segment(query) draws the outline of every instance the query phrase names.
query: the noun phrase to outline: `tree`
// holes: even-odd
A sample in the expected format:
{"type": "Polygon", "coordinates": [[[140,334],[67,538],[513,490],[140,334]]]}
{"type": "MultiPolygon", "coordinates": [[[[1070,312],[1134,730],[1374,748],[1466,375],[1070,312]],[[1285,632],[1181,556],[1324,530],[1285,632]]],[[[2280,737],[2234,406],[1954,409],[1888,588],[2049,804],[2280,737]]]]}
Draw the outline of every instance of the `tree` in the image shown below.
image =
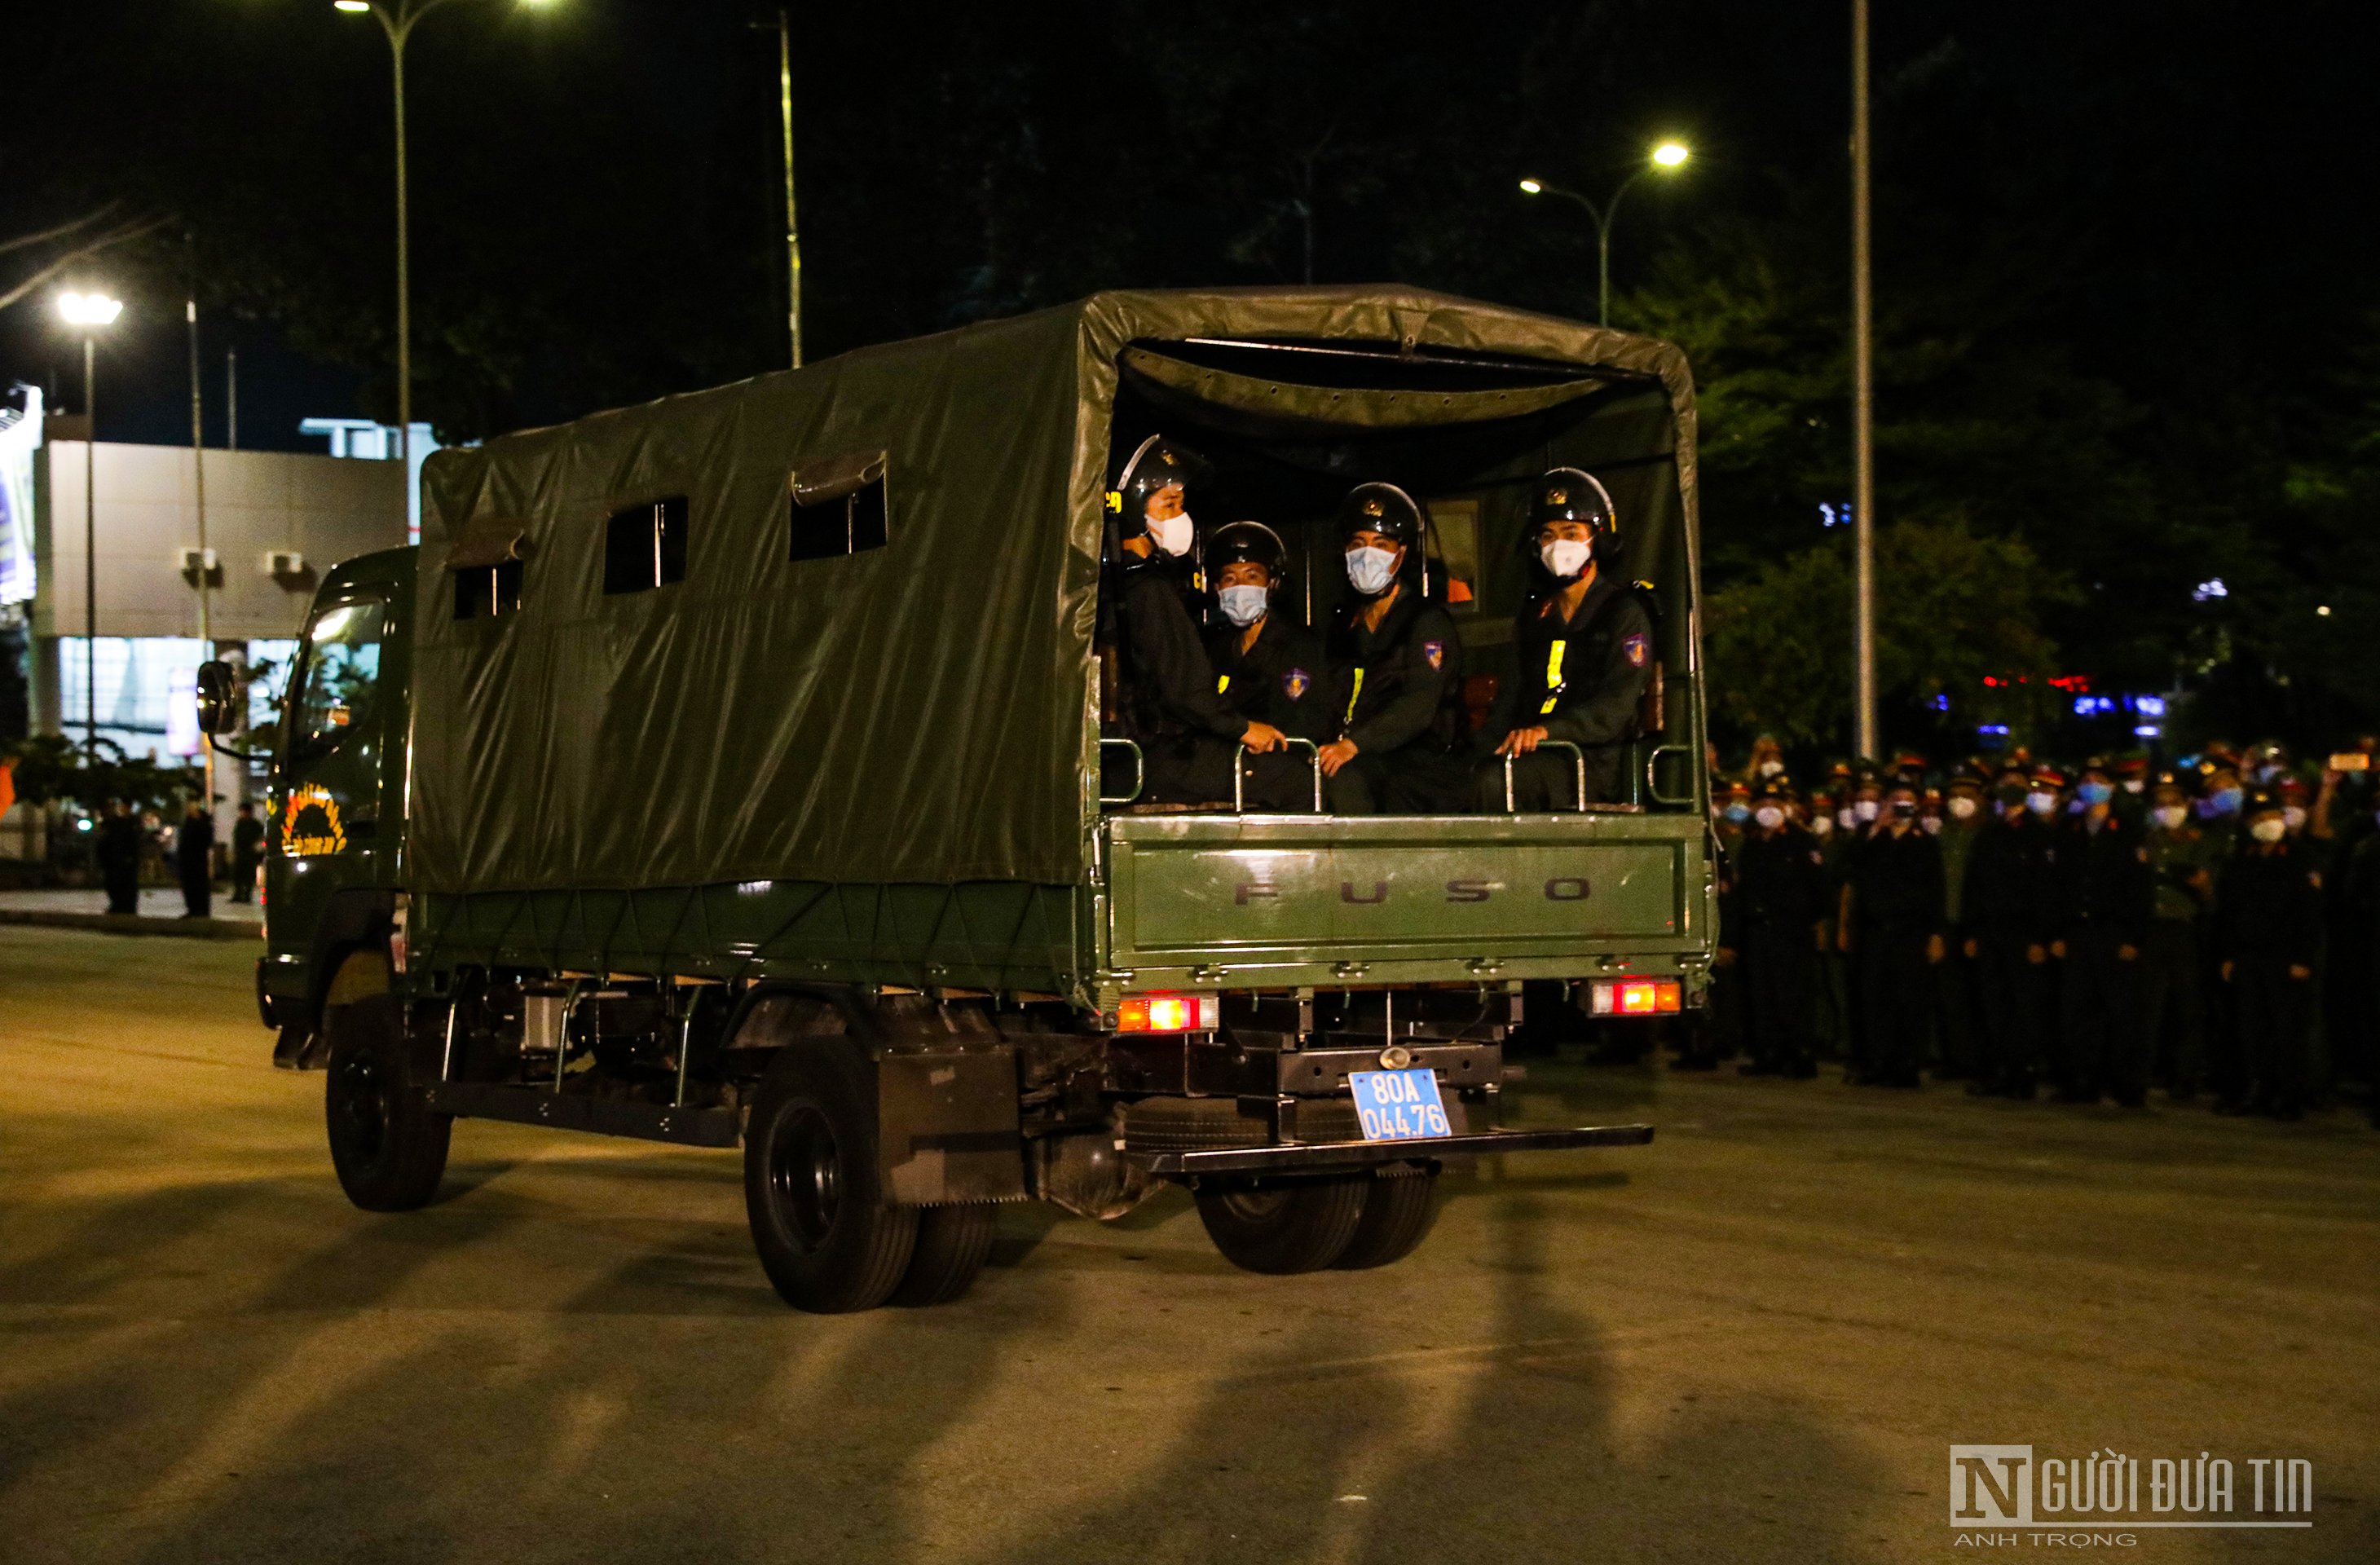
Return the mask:
{"type": "MultiPolygon", "coordinates": [[[[2072,588],[2057,573],[2045,570],[2022,540],[1982,537],[1956,523],[1904,522],[1880,529],[1877,543],[1878,685],[1880,693],[1912,702],[1977,688],[1985,677],[2040,681],[2053,671],[2057,648],[2040,627],[2039,608],[2072,598],[2072,588]]],[[[1838,539],[1774,562],[1711,595],[1707,607],[1711,683],[1719,720],[1741,736],[1766,731],[1791,746],[1840,746],[1849,728],[1852,596],[1847,539],[1838,539]]]]}

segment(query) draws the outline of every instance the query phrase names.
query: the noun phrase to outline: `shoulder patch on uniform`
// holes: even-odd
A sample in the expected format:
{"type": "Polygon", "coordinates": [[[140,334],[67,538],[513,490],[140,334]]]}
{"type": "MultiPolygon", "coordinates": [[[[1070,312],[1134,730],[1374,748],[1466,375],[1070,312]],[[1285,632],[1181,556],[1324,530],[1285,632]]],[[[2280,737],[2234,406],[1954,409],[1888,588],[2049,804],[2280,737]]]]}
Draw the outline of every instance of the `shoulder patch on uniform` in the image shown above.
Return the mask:
{"type": "Polygon", "coordinates": [[[1423,643],[1423,652],[1433,672],[1442,667],[1445,651],[1445,643],[1441,640],[1427,640],[1423,643]]]}
{"type": "Polygon", "coordinates": [[[1649,637],[1646,633],[1639,632],[1628,636],[1623,642],[1623,649],[1628,661],[1632,666],[1640,668],[1645,666],[1649,654],[1649,637]]]}
{"type": "Polygon", "coordinates": [[[1281,686],[1286,698],[1293,701],[1300,700],[1313,684],[1311,675],[1305,669],[1293,667],[1281,676],[1281,686]]]}

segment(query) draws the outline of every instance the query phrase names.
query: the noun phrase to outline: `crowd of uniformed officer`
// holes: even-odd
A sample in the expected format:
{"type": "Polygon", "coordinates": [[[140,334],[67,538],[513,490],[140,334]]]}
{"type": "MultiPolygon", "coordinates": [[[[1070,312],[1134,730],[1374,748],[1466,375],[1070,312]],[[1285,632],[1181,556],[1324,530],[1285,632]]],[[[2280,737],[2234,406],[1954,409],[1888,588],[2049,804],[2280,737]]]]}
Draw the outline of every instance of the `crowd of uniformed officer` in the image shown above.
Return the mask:
{"type": "Polygon", "coordinates": [[[1935,770],[1915,756],[1884,766],[1840,764],[1812,788],[1796,787],[1776,746],[1763,740],[1740,775],[1713,778],[1721,853],[1721,940],[1709,1027],[1679,1063],[1704,1068],[1740,1049],[1745,1073],[1814,1075],[1821,1054],[1842,1059],[1850,1081],[1890,1088],[1963,1078],[1971,1094],[2144,1106],[2154,1086],[2177,1102],[2208,1093],[2216,1111],[2297,1119],[2346,1081],[2372,1081],[2380,1025],[2380,796],[2369,738],[2316,772],[2301,770],[2278,744],[2241,753],[2217,743],[2174,770],[2153,772],[2146,758],[2090,758],[2070,771],[2022,754],[1935,770]]]}
{"type": "Polygon", "coordinates": [[[1440,568],[1433,581],[1426,512],[1406,490],[1380,480],[1354,485],[1341,503],[1335,528],[1347,593],[1323,624],[1310,631],[1287,589],[1288,550],[1272,527],[1249,518],[1202,530],[1187,509],[1203,465],[1188,449],[1152,435],[1130,456],[1110,492],[1100,647],[1110,663],[1102,736],[1132,743],[1103,748],[1102,795],[1146,807],[1205,807],[1230,802],[1273,811],[1323,807],[1350,815],[1569,807],[1585,800],[1613,803],[1652,666],[1652,622],[1643,599],[1617,568],[1618,538],[1609,492],[1585,471],[1557,467],[1534,484],[1524,534],[1535,580],[1515,623],[1518,676],[1500,682],[1492,707],[1477,719],[1465,708],[1463,651],[1440,568]]]}

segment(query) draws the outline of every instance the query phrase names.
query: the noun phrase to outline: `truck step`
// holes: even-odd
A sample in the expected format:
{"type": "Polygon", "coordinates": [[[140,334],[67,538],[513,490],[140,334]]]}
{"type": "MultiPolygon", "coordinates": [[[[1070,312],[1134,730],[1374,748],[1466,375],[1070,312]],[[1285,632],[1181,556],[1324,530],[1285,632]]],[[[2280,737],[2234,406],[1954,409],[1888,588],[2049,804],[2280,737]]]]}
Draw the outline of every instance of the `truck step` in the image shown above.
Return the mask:
{"type": "Polygon", "coordinates": [[[740,1114],[733,1109],[674,1107],[555,1092],[545,1088],[479,1083],[442,1083],[430,1087],[430,1106],[437,1111],[466,1118],[481,1118],[697,1146],[733,1147],[740,1142],[740,1114]]]}

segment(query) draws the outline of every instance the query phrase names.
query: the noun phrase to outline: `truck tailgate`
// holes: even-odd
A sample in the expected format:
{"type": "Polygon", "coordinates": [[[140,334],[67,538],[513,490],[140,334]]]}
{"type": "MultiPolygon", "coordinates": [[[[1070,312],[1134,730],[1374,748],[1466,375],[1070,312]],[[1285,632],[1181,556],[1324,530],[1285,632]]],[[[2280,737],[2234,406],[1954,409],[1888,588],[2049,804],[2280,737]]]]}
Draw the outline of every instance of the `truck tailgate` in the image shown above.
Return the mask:
{"type": "Polygon", "coordinates": [[[1106,822],[1109,896],[1106,913],[1107,965],[1134,971],[1137,988],[1172,969],[1224,968],[1232,981],[1262,985],[1344,982],[1357,965],[1367,982],[1584,976],[1602,955],[1698,952],[1707,943],[1708,871],[1699,815],[1561,815],[1419,818],[1193,815],[1118,816],[1106,822]]]}

